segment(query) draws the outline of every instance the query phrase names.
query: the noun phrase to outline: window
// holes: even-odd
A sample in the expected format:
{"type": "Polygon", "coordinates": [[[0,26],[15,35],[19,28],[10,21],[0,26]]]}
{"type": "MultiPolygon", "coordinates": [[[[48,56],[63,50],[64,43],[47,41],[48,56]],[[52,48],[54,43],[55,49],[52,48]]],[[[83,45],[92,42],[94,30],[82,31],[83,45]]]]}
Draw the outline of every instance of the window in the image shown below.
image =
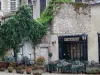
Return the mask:
{"type": "Polygon", "coordinates": [[[40,0],[40,12],[41,14],[44,10],[46,6],[46,0],[40,0]]]}
{"type": "Polygon", "coordinates": [[[99,61],[100,63],[100,34],[98,34],[98,49],[99,61]]]}
{"type": "Polygon", "coordinates": [[[16,9],[16,0],[11,0],[10,5],[10,7],[11,11],[15,11],[16,9]]]}
{"type": "Polygon", "coordinates": [[[1,9],[1,0],[0,2],[0,11],[1,9]]]}
{"type": "Polygon", "coordinates": [[[1,26],[1,22],[0,20],[0,24],[1,26]]]}
{"type": "Polygon", "coordinates": [[[28,4],[32,5],[32,0],[28,0],[28,4]]]}
{"type": "Polygon", "coordinates": [[[87,60],[88,58],[88,53],[87,48],[88,50],[87,46],[88,42],[87,44],[87,35],[85,34],[83,35],[76,35],[72,36],[74,35],[70,36],[59,36],[58,40],[59,38],[59,59],[73,60],[87,60]]]}
{"type": "Polygon", "coordinates": [[[75,0],[75,2],[82,2],[82,0],[75,0]]]}

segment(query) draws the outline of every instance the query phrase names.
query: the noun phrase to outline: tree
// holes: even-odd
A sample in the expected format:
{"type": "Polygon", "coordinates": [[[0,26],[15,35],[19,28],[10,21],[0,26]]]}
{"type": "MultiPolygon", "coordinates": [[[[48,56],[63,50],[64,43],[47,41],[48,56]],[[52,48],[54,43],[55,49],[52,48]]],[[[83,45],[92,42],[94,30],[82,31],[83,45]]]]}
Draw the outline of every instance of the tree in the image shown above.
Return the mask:
{"type": "MultiPolygon", "coordinates": [[[[32,16],[32,12],[30,7],[27,5],[25,5],[21,7],[16,13],[16,14],[9,18],[0,28],[0,43],[1,41],[0,48],[0,52],[3,52],[1,51],[5,52],[7,50],[5,49],[10,49],[12,48],[14,52],[14,56],[16,61],[17,61],[17,52],[19,51],[20,45],[22,42],[27,40],[32,42],[33,48],[34,48],[34,52],[35,52],[35,48],[37,45],[38,44],[41,42],[43,36],[46,34],[47,29],[46,27],[48,26],[42,25],[44,24],[38,22],[38,21],[33,20],[32,16]]],[[[35,60],[35,56],[34,54],[34,58],[35,60]]]]}
{"type": "Polygon", "coordinates": [[[42,42],[41,41],[44,35],[46,34],[47,30],[47,26],[44,25],[35,21],[34,19],[33,22],[33,27],[32,28],[33,32],[32,30],[29,36],[30,39],[32,43],[34,51],[34,61],[36,58],[35,49],[38,44],[42,42]]]}

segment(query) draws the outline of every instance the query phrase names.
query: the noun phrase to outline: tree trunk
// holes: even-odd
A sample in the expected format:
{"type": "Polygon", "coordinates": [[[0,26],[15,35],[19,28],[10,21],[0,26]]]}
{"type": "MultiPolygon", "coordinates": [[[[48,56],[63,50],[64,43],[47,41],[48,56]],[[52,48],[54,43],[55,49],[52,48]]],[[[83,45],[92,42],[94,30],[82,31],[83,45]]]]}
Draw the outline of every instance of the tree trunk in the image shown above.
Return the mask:
{"type": "Polygon", "coordinates": [[[14,55],[15,62],[17,62],[17,54],[16,49],[13,49],[14,55]]]}
{"type": "Polygon", "coordinates": [[[34,63],[36,59],[35,47],[34,45],[33,49],[34,47],[34,63]]]}

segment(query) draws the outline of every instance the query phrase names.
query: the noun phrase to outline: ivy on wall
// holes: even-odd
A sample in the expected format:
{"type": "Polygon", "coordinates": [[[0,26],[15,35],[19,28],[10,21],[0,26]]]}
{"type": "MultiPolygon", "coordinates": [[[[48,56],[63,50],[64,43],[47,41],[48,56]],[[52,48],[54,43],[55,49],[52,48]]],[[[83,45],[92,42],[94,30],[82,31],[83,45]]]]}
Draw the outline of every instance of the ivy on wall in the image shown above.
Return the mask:
{"type": "Polygon", "coordinates": [[[61,8],[58,6],[60,5],[57,5],[58,2],[62,3],[63,2],[72,2],[72,0],[51,0],[48,5],[48,6],[41,15],[39,19],[37,21],[41,23],[47,24],[51,21],[53,17],[53,13],[57,11],[57,9],[61,8]],[[56,10],[55,11],[55,9],[56,9],[56,10]]]}
{"type": "Polygon", "coordinates": [[[51,0],[48,5],[48,6],[41,15],[39,19],[37,21],[44,24],[48,24],[53,18],[55,12],[56,15],[57,9],[58,11],[61,7],[60,4],[65,3],[69,3],[73,5],[75,9],[76,13],[78,13],[81,6],[83,10],[85,8],[89,5],[87,4],[83,3],[85,4],[82,3],[72,2],[72,0],[51,0]]]}

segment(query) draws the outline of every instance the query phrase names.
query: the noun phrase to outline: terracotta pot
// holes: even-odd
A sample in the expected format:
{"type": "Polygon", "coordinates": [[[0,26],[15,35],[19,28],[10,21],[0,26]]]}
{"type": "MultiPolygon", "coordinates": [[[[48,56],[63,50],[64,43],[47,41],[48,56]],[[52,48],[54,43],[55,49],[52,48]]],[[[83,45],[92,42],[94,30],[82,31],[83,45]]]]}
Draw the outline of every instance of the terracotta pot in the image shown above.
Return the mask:
{"type": "Polygon", "coordinates": [[[0,68],[0,71],[5,71],[5,68],[0,68]]]}
{"type": "Polygon", "coordinates": [[[17,73],[23,74],[24,72],[24,70],[16,70],[16,74],[17,73]]]}
{"type": "Polygon", "coordinates": [[[43,70],[42,70],[38,69],[40,70],[33,70],[33,74],[35,75],[36,74],[40,74],[41,75],[43,72],[43,70]]]}

